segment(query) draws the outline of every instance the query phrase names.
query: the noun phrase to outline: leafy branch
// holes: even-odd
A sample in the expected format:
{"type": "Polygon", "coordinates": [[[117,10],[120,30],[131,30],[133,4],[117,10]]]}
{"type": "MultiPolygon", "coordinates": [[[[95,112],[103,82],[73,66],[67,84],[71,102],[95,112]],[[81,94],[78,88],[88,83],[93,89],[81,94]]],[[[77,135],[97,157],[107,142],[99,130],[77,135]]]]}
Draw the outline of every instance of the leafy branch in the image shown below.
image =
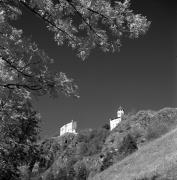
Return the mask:
{"type": "Polygon", "coordinates": [[[72,2],[73,1],[67,0],[66,0],[70,5],[76,12],[79,16],[89,28],[92,32],[96,34],[97,37],[103,39],[102,37],[98,35],[96,31],[90,24],[90,23],[87,22],[87,21],[83,16],[77,9],[72,2]]]}
{"type": "Polygon", "coordinates": [[[36,11],[35,12],[35,8],[33,8],[27,4],[23,1],[20,0],[20,3],[30,11],[36,15],[45,22],[49,24],[63,33],[67,35],[65,36],[67,36],[75,42],[76,42],[76,39],[69,34],[64,30],[57,26],[56,25],[56,24],[51,21],[46,17],[41,15],[41,14],[36,11]]]}

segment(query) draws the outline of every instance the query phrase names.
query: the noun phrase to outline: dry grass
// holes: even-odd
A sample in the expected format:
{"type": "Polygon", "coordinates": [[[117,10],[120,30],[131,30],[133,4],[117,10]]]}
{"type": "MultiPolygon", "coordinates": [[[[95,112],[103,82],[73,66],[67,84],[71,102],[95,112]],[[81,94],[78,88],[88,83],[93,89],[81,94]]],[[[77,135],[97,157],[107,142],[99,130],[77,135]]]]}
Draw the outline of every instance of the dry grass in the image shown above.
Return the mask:
{"type": "Polygon", "coordinates": [[[177,129],[174,129],[174,130],[165,135],[158,139],[152,142],[151,142],[140,149],[120,162],[112,166],[106,170],[99,174],[95,176],[92,180],[177,180],[177,129]]]}

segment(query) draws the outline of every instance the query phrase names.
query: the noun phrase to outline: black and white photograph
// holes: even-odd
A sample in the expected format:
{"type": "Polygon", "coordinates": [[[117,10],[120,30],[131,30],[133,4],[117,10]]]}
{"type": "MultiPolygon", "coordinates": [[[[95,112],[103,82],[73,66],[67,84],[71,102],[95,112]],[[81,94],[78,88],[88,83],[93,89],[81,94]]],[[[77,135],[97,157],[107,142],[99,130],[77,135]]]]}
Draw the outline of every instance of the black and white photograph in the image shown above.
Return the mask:
{"type": "Polygon", "coordinates": [[[177,1],[168,0],[0,0],[0,180],[177,180],[177,1]]]}

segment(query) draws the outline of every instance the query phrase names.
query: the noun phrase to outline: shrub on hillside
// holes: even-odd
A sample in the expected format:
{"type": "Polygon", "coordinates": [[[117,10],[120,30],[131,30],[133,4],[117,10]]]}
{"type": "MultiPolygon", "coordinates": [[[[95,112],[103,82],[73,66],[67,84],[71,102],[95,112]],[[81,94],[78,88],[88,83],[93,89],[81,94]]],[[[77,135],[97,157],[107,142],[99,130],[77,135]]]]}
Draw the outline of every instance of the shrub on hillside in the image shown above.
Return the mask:
{"type": "Polygon", "coordinates": [[[99,128],[101,129],[93,130],[82,131],[78,134],[77,141],[76,139],[77,143],[78,153],[82,153],[83,156],[91,156],[100,153],[106,138],[108,136],[109,132],[110,131],[104,128],[99,128]]]}
{"type": "Polygon", "coordinates": [[[110,166],[113,165],[113,158],[114,160],[113,155],[113,151],[108,151],[104,156],[103,158],[102,165],[100,169],[100,171],[104,171],[106,169],[110,166]]]}
{"type": "Polygon", "coordinates": [[[53,142],[53,140],[51,139],[47,139],[43,141],[40,146],[40,153],[39,164],[39,168],[42,169],[48,169],[46,168],[50,167],[54,160],[54,154],[52,150],[53,142]]]}
{"type": "Polygon", "coordinates": [[[54,175],[52,172],[50,172],[47,174],[45,179],[48,180],[55,180],[54,175]]]}
{"type": "Polygon", "coordinates": [[[152,122],[148,127],[146,136],[147,140],[151,140],[155,139],[168,132],[172,129],[176,127],[177,123],[177,110],[173,108],[165,108],[161,110],[152,118],[152,122]]]}
{"type": "MultiPolygon", "coordinates": [[[[55,176],[54,180],[68,180],[67,177],[67,175],[66,168],[60,168],[59,170],[58,168],[57,174],[55,176]]],[[[46,180],[47,180],[47,179],[46,178],[46,180]]]]}
{"type": "Polygon", "coordinates": [[[83,161],[77,161],[79,162],[75,163],[74,167],[75,173],[75,178],[78,180],[86,180],[88,176],[88,172],[86,166],[83,161]]]}
{"type": "Polygon", "coordinates": [[[146,130],[140,126],[139,125],[135,125],[130,129],[129,134],[131,134],[131,135],[134,139],[135,140],[138,147],[141,146],[145,141],[146,143],[146,134],[147,130],[146,130]]]}
{"type": "Polygon", "coordinates": [[[76,154],[80,156],[85,156],[87,154],[88,150],[88,144],[84,142],[79,142],[76,147],[76,154]]]}
{"type": "Polygon", "coordinates": [[[137,146],[136,141],[133,137],[132,135],[128,134],[123,138],[123,141],[122,141],[119,149],[118,150],[120,154],[124,154],[125,156],[130,154],[137,150],[138,149],[137,146]]]}
{"type": "MultiPolygon", "coordinates": [[[[83,171],[84,169],[84,172],[82,171],[83,174],[86,173],[86,179],[89,178],[93,177],[95,175],[100,172],[100,167],[101,169],[102,162],[100,158],[100,155],[99,154],[91,156],[83,157],[83,159],[77,162],[74,166],[76,165],[76,167],[79,167],[81,163],[82,169],[83,171]]],[[[77,180],[77,178],[75,179],[77,180]]]]}
{"type": "Polygon", "coordinates": [[[164,123],[160,124],[154,123],[150,125],[147,130],[146,138],[149,142],[150,141],[154,139],[158,138],[162,135],[168,132],[169,129],[167,124],[164,123]]]}
{"type": "Polygon", "coordinates": [[[104,150],[103,155],[104,153],[103,158],[102,165],[100,170],[102,171],[104,170],[116,162],[117,162],[123,159],[127,156],[132,153],[138,149],[137,145],[136,140],[132,135],[128,133],[123,133],[125,134],[117,134],[117,138],[115,135],[114,137],[115,139],[113,140],[117,142],[115,143],[114,141],[115,146],[109,147],[109,148],[104,150]]]}
{"type": "Polygon", "coordinates": [[[72,159],[72,158],[64,160],[60,158],[57,163],[56,161],[51,168],[47,170],[49,171],[45,173],[47,173],[44,179],[44,180],[48,180],[48,178],[54,178],[51,180],[73,180],[75,176],[75,172],[74,167],[75,161],[76,163],[75,159],[72,159]]]}

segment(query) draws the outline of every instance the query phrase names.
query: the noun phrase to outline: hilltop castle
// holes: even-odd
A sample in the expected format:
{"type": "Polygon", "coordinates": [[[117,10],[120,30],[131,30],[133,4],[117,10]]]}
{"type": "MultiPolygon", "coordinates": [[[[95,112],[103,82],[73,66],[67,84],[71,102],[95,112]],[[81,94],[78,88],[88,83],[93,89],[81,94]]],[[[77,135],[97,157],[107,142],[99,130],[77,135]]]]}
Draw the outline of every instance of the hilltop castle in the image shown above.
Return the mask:
{"type": "Polygon", "coordinates": [[[124,115],[124,111],[122,107],[119,107],[117,113],[117,117],[116,118],[112,120],[110,118],[110,130],[112,130],[120,123],[122,119],[122,115],[124,115]]]}
{"type": "MultiPolygon", "coordinates": [[[[70,123],[63,125],[60,129],[60,136],[66,133],[72,133],[77,134],[76,129],[77,131],[77,122],[72,120],[70,123]]],[[[117,112],[117,116],[116,118],[111,120],[110,118],[110,130],[112,130],[121,122],[122,118],[123,114],[124,116],[124,111],[122,107],[119,107],[117,112]]]]}

